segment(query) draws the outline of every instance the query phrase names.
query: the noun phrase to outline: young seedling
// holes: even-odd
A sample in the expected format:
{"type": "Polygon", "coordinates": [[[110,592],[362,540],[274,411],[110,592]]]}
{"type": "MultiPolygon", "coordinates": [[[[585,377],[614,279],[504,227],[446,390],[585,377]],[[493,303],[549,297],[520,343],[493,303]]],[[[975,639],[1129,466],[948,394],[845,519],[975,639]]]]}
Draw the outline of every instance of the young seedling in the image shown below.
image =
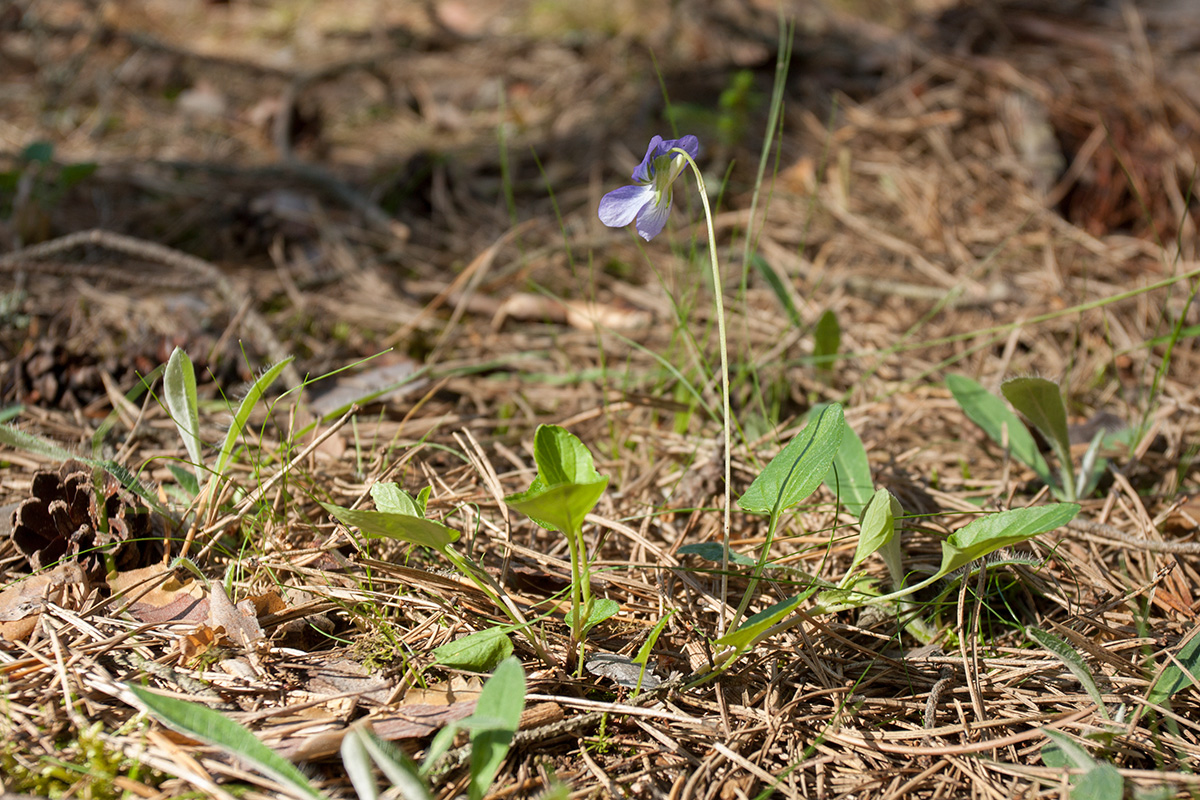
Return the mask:
{"type": "MultiPolygon", "coordinates": [[[[583,535],[584,518],[596,506],[610,480],[596,471],[591,453],[578,438],[560,426],[542,425],[535,432],[534,457],[538,472],[529,489],[504,498],[507,505],[525,514],[541,527],[562,533],[567,542],[571,563],[571,608],[567,615],[573,642],[582,646],[588,631],[600,622],[616,614],[620,608],[615,601],[603,598],[595,602],[592,596],[588,557],[583,535]]],[[[579,655],[579,669],[583,669],[583,651],[579,655]]]]}
{"type": "MultiPolygon", "coordinates": [[[[366,538],[387,538],[429,548],[450,562],[482,591],[511,619],[514,624],[478,632],[438,649],[439,661],[448,666],[465,669],[487,669],[512,654],[512,644],[506,635],[513,631],[527,631],[529,624],[501,587],[485,571],[461,554],[452,546],[460,536],[459,532],[437,521],[426,518],[425,509],[432,488],[426,487],[413,499],[395,483],[376,483],[370,488],[377,510],[351,509],[331,504],[321,503],[323,508],[346,526],[358,528],[366,538]]],[[[533,635],[527,635],[528,641],[548,664],[556,663],[533,635]]]]}
{"type": "Polygon", "coordinates": [[[211,500],[217,485],[227,471],[240,438],[256,405],[260,402],[269,387],[294,359],[289,357],[266,369],[253,383],[240,402],[214,462],[206,467],[202,455],[203,443],[199,435],[198,397],[193,364],[184,351],[177,347],[169,358],[164,374],[163,398],[182,439],[194,472],[194,484],[182,471],[172,470],[181,483],[205,488],[205,496],[211,500]]]}

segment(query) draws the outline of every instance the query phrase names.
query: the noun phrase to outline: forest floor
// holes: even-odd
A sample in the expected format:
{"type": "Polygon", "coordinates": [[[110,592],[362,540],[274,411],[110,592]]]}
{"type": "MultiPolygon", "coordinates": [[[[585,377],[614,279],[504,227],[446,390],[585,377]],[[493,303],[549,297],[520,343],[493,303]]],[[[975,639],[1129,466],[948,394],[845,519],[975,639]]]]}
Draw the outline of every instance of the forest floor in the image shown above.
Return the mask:
{"type": "MultiPolygon", "coordinates": [[[[1200,143],[1200,10],[1186,0],[1026,3],[715,0],[313,2],[17,0],[0,10],[0,680],[0,792],[68,797],[304,796],[221,736],[187,735],[131,687],[210,708],[297,764],[321,795],[356,796],[339,751],[348,734],[369,728],[422,762],[437,730],[475,712],[481,677],[510,648],[525,672],[524,714],[488,791],[493,797],[848,798],[1197,796],[1200,751],[1198,497],[1200,326],[1195,184],[1200,143]],[[1066,399],[1070,454],[1035,436],[1047,462],[1095,474],[1073,521],[1004,549],[901,603],[837,610],[826,592],[804,597],[781,628],[730,658],[722,637],[744,595],[751,614],[864,569],[880,592],[889,577],[880,557],[854,565],[862,504],[876,486],[895,497],[905,581],[937,574],[946,538],[975,521],[1057,501],[1008,427],[989,437],[946,386],[957,374],[996,394],[1010,377],[1047,377],[1066,399]],[[504,498],[531,488],[538,426],[560,425],[585,444],[607,484],[581,531],[595,594],[620,610],[589,631],[581,670],[568,621],[572,568],[566,535],[536,525],[504,498]],[[734,440],[726,484],[719,335],[703,208],[691,173],[679,177],[667,231],[650,241],[598,221],[600,197],[627,183],[653,135],[699,137],[725,302],[734,440]],[[816,408],[838,408],[865,449],[872,487],[823,483],[772,526],[735,503],[816,408]],[[328,509],[386,510],[389,481],[415,496],[430,486],[425,512],[479,570],[467,575],[430,548],[368,535],[376,519],[328,509]],[[164,366],[178,347],[195,367],[199,450],[186,448],[179,405],[167,410],[164,366]],[[444,647],[491,629],[497,659],[444,647]],[[617,676],[650,643],[642,691],[617,676]],[[721,574],[726,502],[732,497],[727,573],[721,574]]],[[[465,732],[426,777],[433,797],[479,796],[488,785],[465,732]]]]}

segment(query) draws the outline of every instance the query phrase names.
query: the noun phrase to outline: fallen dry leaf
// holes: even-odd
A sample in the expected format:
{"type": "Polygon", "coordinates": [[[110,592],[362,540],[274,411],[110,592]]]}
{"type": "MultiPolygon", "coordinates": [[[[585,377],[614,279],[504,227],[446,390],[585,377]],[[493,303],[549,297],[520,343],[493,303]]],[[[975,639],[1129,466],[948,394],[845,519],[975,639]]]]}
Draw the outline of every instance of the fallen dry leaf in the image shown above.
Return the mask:
{"type": "Polygon", "coordinates": [[[125,571],[109,577],[108,584],[113,593],[128,592],[136,598],[128,610],[132,617],[142,622],[153,623],[198,622],[205,620],[209,614],[209,602],[205,588],[201,582],[191,579],[182,584],[162,563],[143,568],[125,571]],[[157,580],[158,584],[147,590],[143,590],[157,580]]]}
{"type": "Polygon", "coordinates": [[[25,641],[31,635],[46,604],[59,597],[69,585],[84,583],[83,570],[76,563],[64,563],[53,570],[32,576],[0,593],[0,636],[9,641],[25,641]]]}
{"type": "Polygon", "coordinates": [[[226,637],[236,645],[252,653],[265,637],[262,629],[258,622],[254,603],[246,599],[234,606],[220,581],[212,581],[211,586],[208,621],[208,625],[215,629],[223,630],[226,637]]]}

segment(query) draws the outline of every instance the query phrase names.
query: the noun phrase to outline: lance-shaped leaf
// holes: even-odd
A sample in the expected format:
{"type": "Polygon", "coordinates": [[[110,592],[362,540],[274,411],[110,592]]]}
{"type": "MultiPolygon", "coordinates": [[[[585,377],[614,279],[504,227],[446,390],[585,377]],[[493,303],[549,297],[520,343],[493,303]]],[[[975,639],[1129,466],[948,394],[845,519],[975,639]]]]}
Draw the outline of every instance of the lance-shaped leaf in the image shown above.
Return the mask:
{"type": "Polygon", "coordinates": [[[817,369],[826,373],[831,372],[841,343],[841,331],[839,323],[835,314],[831,309],[827,309],[820,316],[813,330],[814,344],[813,358],[817,369]]]}
{"type": "Polygon", "coordinates": [[[200,704],[158,694],[137,685],[125,685],[150,713],[171,729],[220,748],[247,761],[260,771],[287,787],[297,796],[324,800],[324,795],[317,791],[297,767],[268,747],[246,727],[216,711],[200,704]]]}
{"type": "Polygon", "coordinates": [[[504,498],[507,504],[528,516],[544,528],[568,532],[576,532],[582,529],[584,518],[595,506],[607,487],[608,478],[597,473],[590,452],[578,438],[559,426],[540,425],[535,435],[534,456],[539,471],[528,490],[504,498]]]}
{"type": "Polygon", "coordinates": [[[1026,629],[1026,634],[1044,649],[1060,659],[1079,682],[1089,696],[1096,704],[1100,713],[1106,719],[1110,718],[1102,696],[1089,668],[1078,651],[1069,643],[1062,638],[1041,628],[1032,626],[1026,629]]]}
{"type": "Polygon", "coordinates": [[[1200,635],[1193,635],[1161,672],[1147,695],[1147,701],[1157,706],[1166,702],[1176,693],[1192,685],[1194,676],[1200,676],[1200,635]]]}
{"type": "Polygon", "coordinates": [[[448,546],[459,538],[459,532],[437,522],[408,514],[345,508],[333,504],[321,503],[324,509],[345,525],[358,528],[368,538],[389,538],[431,548],[439,552],[446,552],[448,546]]]}
{"type": "Polygon", "coordinates": [[[269,387],[292,361],[294,357],[288,357],[268,368],[253,383],[242,399],[236,411],[232,422],[221,447],[214,470],[214,478],[223,475],[231,459],[235,447],[249,419],[251,413],[269,387]]]}
{"type": "Polygon", "coordinates": [[[364,719],[351,726],[343,739],[341,750],[343,763],[360,800],[375,800],[380,796],[375,777],[371,769],[372,760],[378,766],[402,800],[433,800],[431,795],[416,767],[403,751],[390,742],[379,739],[371,730],[368,720],[364,719]]]}
{"type": "Polygon", "coordinates": [[[886,488],[880,488],[865,509],[860,526],[860,535],[854,558],[846,576],[851,579],[854,569],[873,553],[878,552],[887,565],[894,589],[899,589],[903,579],[901,552],[896,534],[896,517],[903,512],[899,503],[886,488]]]}
{"type": "Polygon", "coordinates": [[[202,469],[201,451],[202,443],[199,433],[198,398],[193,363],[181,348],[176,347],[169,358],[164,375],[163,387],[165,403],[182,439],[198,481],[201,477],[202,469]]]}
{"type": "Polygon", "coordinates": [[[807,498],[827,475],[840,446],[845,426],[841,405],[833,404],[821,409],[815,420],[811,420],[764,469],[738,501],[739,506],[747,512],[777,515],[807,498]]]}
{"type": "Polygon", "coordinates": [[[958,403],[970,419],[1000,446],[1007,446],[1013,458],[1030,467],[1045,484],[1054,487],[1056,483],[1049,466],[1040,452],[1034,439],[1022,422],[1001,399],[992,394],[976,381],[961,375],[951,374],[946,376],[946,383],[958,403]]]}
{"type": "Polygon", "coordinates": [[[815,593],[817,587],[811,587],[800,594],[779,602],[747,618],[741,626],[713,642],[719,648],[733,647],[740,652],[750,648],[773,627],[786,619],[802,602],[815,593]]]}
{"type": "Polygon", "coordinates": [[[473,717],[477,724],[486,721],[490,724],[473,728],[471,732],[472,749],[469,768],[470,778],[468,792],[470,800],[480,800],[484,797],[508,751],[519,724],[525,701],[526,686],[524,671],[518,659],[510,658],[501,663],[482,688],[473,717]]]}
{"type": "Polygon", "coordinates": [[[979,517],[963,528],[955,532],[942,544],[943,558],[937,577],[941,577],[1000,548],[1019,543],[1069,523],[1078,513],[1081,507],[1077,504],[1061,503],[1051,505],[1012,509],[979,517]]]}
{"type": "Polygon", "coordinates": [[[1075,491],[1074,471],[1070,451],[1070,444],[1065,407],[1059,387],[1056,383],[1043,378],[1031,377],[1009,379],[1002,384],[1001,391],[1015,409],[1025,416],[1043,435],[1050,443],[1060,463],[1064,488],[1073,495],[1075,491]]]}

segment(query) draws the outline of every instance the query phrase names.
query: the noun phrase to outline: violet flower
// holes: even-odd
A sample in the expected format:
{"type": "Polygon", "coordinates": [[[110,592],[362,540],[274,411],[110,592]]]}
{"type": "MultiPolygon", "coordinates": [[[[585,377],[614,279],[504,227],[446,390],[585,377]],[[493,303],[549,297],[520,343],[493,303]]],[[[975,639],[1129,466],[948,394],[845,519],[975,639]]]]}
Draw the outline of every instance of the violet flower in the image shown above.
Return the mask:
{"type": "Polygon", "coordinates": [[[599,219],[609,227],[622,227],[636,220],[636,228],[642,238],[649,241],[663,230],[670,210],[672,198],[672,185],[687,165],[687,161],[681,154],[669,152],[675,148],[683,149],[693,160],[698,157],[699,145],[697,137],[690,135],[674,140],[664,140],[656,134],[651,141],[645,156],[631,176],[635,183],[617,189],[605,195],[599,205],[599,219]]]}

